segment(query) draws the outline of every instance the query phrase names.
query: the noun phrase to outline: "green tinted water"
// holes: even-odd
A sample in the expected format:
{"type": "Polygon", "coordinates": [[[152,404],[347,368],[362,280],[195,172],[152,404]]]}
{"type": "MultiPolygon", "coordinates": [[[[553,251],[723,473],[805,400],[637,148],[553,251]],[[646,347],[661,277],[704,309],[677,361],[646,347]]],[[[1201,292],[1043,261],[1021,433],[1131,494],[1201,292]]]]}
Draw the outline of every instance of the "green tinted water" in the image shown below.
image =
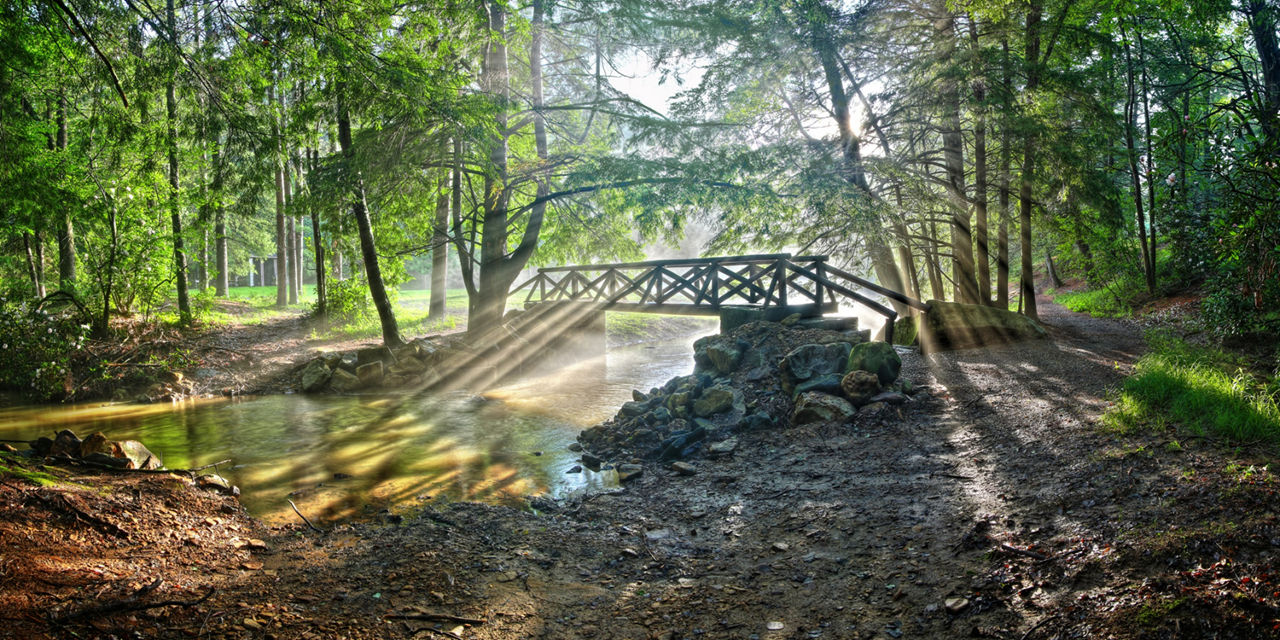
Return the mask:
{"type": "Polygon", "coordinates": [[[313,520],[333,520],[364,516],[384,508],[400,512],[434,499],[514,503],[529,494],[548,493],[559,495],[586,488],[607,486],[615,481],[612,471],[566,473],[578,460],[567,448],[581,429],[611,416],[636,387],[645,391],[691,369],[691,338],[612,350],[607,355],[543,376],[494,389],[481,396],[460,393],[421,397],[410,395],[346,396],[283,395],[232,400],[215,399],[151,405],[99,403],[59,406],[26,406],[0,409],[0,439],[34,439],[67,428],[83,437],[98,430],[112,439],[136,439],[161,456],[167,468],[190,468],[230,458],[218,471],[242,489],[241,500],[252,513],[269,521],[297,521],[286,500],[291,499],[313,520]]]}

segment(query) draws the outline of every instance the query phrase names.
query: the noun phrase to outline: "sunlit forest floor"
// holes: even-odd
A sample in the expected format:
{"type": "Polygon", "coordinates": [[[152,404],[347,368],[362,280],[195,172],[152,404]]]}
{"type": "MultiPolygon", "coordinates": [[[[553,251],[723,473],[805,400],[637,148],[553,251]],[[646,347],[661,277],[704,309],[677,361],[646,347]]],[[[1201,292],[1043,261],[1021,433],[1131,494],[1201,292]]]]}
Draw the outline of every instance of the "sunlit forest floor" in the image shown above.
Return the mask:
{"type": "Polygon", "coordinates": [[[732,457],[694,461],[696,474],[684,477],[654,466],[625,488],[535,512],[472,504],[435,505],[401,521],[343,524],[319,533],[302,524],[269,529],[249,519],[233,500],[210,497],[175,479],[97,476],[75,480],[102,490],[7,480],[0,484],[1,608],[13,637],[536,638],[1057,638],[1276,637],[1275,554],[1280,541],[1275,476],[1263,463],[1269,452],[1164,432],[1117,432],[1099,424],[1115,389],[1144,350],[1137,325],[1072,313],[1043,298],[1042,314],[1053,340],[904,358],[903,377],[927,388],[915,401],[837,426],[779,428],[746,432],[732,457]]]}

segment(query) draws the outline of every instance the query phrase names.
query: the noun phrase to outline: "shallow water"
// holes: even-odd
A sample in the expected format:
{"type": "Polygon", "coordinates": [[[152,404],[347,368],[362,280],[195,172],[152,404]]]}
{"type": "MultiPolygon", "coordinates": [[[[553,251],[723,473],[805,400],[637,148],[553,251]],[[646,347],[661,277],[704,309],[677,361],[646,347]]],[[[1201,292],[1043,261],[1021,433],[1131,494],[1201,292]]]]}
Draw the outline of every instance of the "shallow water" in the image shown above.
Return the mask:
{"type": "Polygon", "coordinates": [[[99,430],[112,439],[136,439],[161,456],[168,468],[188,468],[230,459],[217,470],[242,489],[241,501],[255,515],[273,522],[297,521],[287,502],[290,498],[312,520],[333,520],[364,516],[384,508],[397,512],[437,499],[514,503],[522,496],[541,493],[559,495],[616,482],[613,471],[568,473],[578,457],[567,449],[582,429],[612,416],[635,388],[645,390],[692,370],[692,336],[679,339],[612,349],[604,356],[485,392],[484,397],[458,393],[440,395],[318,396],[289,395],[239,399],[205,399],[173,404],[88,403],[62,406],[28,406],[0,409],[0,439],[34,439],[67,427],[82,437],[99,430]]]}

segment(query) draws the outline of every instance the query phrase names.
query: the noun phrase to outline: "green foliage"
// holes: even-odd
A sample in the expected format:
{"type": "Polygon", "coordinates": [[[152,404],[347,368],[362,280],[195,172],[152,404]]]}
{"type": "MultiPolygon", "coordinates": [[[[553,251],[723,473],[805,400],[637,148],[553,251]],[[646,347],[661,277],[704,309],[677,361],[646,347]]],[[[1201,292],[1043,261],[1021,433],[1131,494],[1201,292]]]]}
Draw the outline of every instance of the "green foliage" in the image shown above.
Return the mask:
{"type": "Polygon", "coordinates": [[[1280,445],[1280,384],[1251,372],[1237,359],[1221,351],[1191,345],[1167,332],[1157,331],[1147,335],[1150,352],[1138,361],[1135,374],[1126,380],[1113,408],[1104,417],[1104,424],[1124,432],[1140,429],[1182,429],[1196,435],[1214,435],[1238,442],[1264,442],[1280,445]]]}
{"type": "MultiPolygon", "coordinates": [[[[1132,313],[1129,296],[1119,297],[1112,289],[1095,289],[1082,291],[1061,293],[1054,296],[1055,301],[1073,311],[1087,313],[1095,317],[1129,317],[1132,313]]],[[[1132,292],[1131,287],[1125,290],[1132,292]]]]}
{"type": "Polygon", "coordinates": [[[364,281],[356,278],[330,281],[327,291],[327,317],[330,322],[339,326],[361,322],[372,317],[373,307],[368,288],[364,281]]]}
{"type": "Polygon", "coordinates": [[[16,305],[0,299],[0,388],[16,391],[38,400],[60,399],[72,390],[72,358],[83,348],[89,333],[89,325],[69,313],[52,314],[23,302],[16,305]]]}

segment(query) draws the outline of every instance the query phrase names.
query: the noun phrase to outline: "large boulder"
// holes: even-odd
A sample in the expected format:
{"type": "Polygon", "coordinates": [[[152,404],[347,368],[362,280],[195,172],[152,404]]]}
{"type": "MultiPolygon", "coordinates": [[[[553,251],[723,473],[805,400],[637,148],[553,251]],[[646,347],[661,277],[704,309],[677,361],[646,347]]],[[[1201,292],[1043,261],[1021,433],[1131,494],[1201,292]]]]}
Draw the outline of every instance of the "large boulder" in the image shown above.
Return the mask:
{"type": "Polygon", "coordinates": [[[695,371],[714,371],[721,374],[729,374],[736,370],[740,365],[745,348],[750,346],[722,335],[714,335],[701,338],[694,343],[694,349],[695,371]]]}
{"type": "Polygon", "coordinates": [[[79,457],[81,454],[81,441],[71,430],[62,430],[56,436],[49,451],[48,455],[53,456],[60,456],[79,457]]]}
{"type": "Polygon", "coordinates": [[[991,307],[933,300],[928,302],[930,310],[918,317],[919,338],[922,349],[928,352],[940,350],[967,348],[1033,339],[1047,338],[1047,333],[1039,324],[1023,315],[1001,309],[991,307]]]}
{"type": "Polygon", "coordinates": [[[902,363],[901,359],[892,345],[884,342],[869,342],[856,345],[851,349],[847,362],[846,372],[858,370],[866,371],[874,374],[879,378],[880,385],[888,385],[898,378],[902,363]]]}
{"type": "Polygon", "coordinates": [[[359,381],[360,385],[365,387],[377,385],[381,383],[384,377],[384,369],[382,361],[374,361],[358,366],[356,370],[356,375],[359,381]]]}
{"type": "Polygon", "coordinates": [[[808,392],[800,395],[796,403],[791,419],[793,425],[800,425],[816,423],[843,422],[856,414],[856,408],[846,400],[842,398],[818,392],[808,392]]]}
{"type": "Polygon", "coordinates": [[[112,441],[112,448],[111,455],[116,458],[124,458],[129,460],[130,464],[127,468],[138,469],[158,469],[162,467],[162,462],[159,456],[150,451],[141,442],[134,440],[112,441]]]}
{"type": "Polygon", "coordinates": [[[353,391],[359,389],[361,385],[360,380],[356,375],[344,369],[340,368],[333,371],[329,384],[329,388],[334,391],[341,393],[353,391]]]}
{"type": "Polygon", "coordinates": [[[829,374],[843,372],[852,346],[849,342],[835,342],[826,344],[807,344],[795,348],[784,357],[780,365],[783,389],[789,393],[793,392],[797,385],[807,380],[829,374]]]}
{"type": "Polygon", "coordinates": [[[840,386],[846,398],[855,406],[860,407],[869,403],[880,391],[880,381],[876,374],[859,369],[855,369],[846,374],[841,381],[840,386]]]}
{"type": "Polygon", "coordinates": [[[735,404],[742,405],[741,392],[727,387],[716,386],[707,389],[694,401],[692,409],[695,416],[700,417],[707,417],[733,409],[735,404]]]}
{"type": "Polygon", "coordinates": [[[301,376],[301,387],[303,392],[310,393],[318,391],[324,388],[329,382],[333,372],[330,367],[323,358],[316,358],[309,363],[303,370],[301,376]]]}

